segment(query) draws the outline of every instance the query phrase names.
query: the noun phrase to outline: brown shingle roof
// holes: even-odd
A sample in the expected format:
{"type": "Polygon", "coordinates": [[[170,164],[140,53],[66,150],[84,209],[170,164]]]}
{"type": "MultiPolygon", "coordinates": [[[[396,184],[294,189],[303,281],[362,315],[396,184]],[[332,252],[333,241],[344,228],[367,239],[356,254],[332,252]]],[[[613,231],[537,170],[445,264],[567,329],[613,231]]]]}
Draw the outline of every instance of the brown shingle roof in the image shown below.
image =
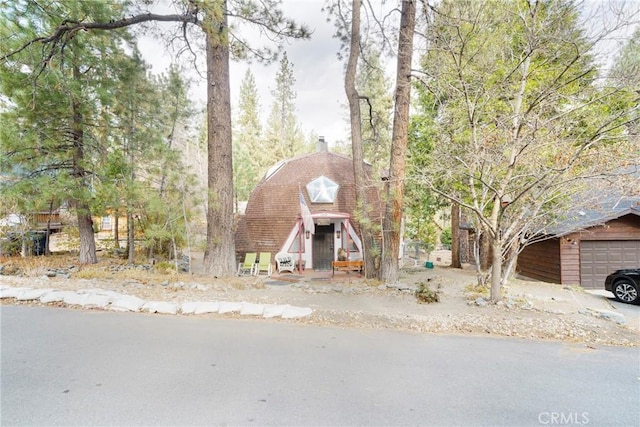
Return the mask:
{"type": "MultiPolygon", "coordinates": [[[[354,176],[352,159],[343,155],[323,151],[299,156],[288,160],[273,174],[259,183],[250,196],[244,217],[239,220],[236,232],[236,249],[237,253],[256,252],[278,252],[298,219],[300,212],[298,192],[300,187],[312,214],[320,212],[347,213],[351,215],[351,220],[358,229],[353,213],[356,207],[354,176]],[[320,176],[325,176],[340,185],[335,203],[311,203],[305,187],[307,183],[320,176]]],[[[374,190],[369,192],[368,204],[378,206],[377,214],[380,214],[378,193],[374,190]]],[[[367,173],[371,173],[371,167],[366,167],[367,173]]]]}

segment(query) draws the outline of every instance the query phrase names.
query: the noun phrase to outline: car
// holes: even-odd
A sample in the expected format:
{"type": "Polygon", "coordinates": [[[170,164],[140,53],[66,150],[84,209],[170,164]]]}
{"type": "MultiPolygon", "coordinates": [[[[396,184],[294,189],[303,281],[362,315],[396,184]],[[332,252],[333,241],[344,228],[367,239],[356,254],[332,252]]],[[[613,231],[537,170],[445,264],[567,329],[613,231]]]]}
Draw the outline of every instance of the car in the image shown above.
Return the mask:
{"type": "Polygon", "coordinates": [[[640,268],[633,269],[625,269],[617,270],[605,278],[605,289],[613,293],[616,300],[626,303],[633,304],[640,304],[640,268]]]}

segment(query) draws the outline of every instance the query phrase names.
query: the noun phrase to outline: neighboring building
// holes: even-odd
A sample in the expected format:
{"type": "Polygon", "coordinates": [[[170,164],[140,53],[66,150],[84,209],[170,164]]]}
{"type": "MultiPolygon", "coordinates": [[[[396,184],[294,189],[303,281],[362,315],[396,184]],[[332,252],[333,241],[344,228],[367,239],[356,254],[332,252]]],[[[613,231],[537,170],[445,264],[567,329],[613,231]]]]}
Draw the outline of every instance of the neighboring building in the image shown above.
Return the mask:
{"type": "Polygon", "coordinates": [[[549,232],[549,239],[528,245],[518,257],[518,272],[525,276],[549,282],[571,285],[580,285],[586,288],[603,288],[605,277],[616,269],[640,267],[640,198],[619,198],[609,197],[601,201],[600,205],[590,210],[580,210],[549,232]]]}
{"type": "MultiPolygon", "coordinates": [[[[302,155],[279,162],[270,169],[251,194],[244,215],[239,215],[236,230],[236,251],[240,259],[248,252],[292,253],[297,260],[301,259],[305,268],[316,270],[330,270],[332,261],[337,259],[338,249],[343,248],[348,250],[348,259],[363,259],[363,249],[360,237],[360,227],[356,217],[356,194],[353,163],[352,159],[343,155],[329,152],[325,141],[321,137],[315,153],[302,155]],[[301,212],[300,192],[313,217],[315,234],[304,228],[301,212]]],[[[377,188],[371,188],[367,193],[367,204],[373,215],[372,221],[379,221],[383,211],[377,188]]],[[[367,164],[366,173],[371,174],[373,169],[367,164]]]]}
{"type": "MultiPolygon", "coordinates": [[[[94,231],[96,232],[96,237],[98,241],[114,241],[116,236],[118,236],[118,241],[127,240],[127,215],[120,211],[116,218],[116,214],[112,209],[108,209],[102,216],[93,216],[92,218],[94,231]]],[[[140,233],[140,230],[136,229],[136,233],[140,233]]]]}

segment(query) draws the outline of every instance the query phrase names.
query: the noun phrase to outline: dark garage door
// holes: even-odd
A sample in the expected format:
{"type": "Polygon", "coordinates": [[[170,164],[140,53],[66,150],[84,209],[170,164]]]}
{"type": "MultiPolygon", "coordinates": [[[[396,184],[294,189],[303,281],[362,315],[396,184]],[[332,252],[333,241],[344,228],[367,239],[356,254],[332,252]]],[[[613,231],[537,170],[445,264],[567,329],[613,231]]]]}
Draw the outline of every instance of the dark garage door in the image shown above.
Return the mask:
{"type": "Polygon", "coordinates": [[[584,288],[603,288],[604,284],[604,280],[606,276],[617,269],[624,268],[636,268],[640,267],[640,241],[583,241],[580,242],[580,262],[581,284],[584,288]]]}

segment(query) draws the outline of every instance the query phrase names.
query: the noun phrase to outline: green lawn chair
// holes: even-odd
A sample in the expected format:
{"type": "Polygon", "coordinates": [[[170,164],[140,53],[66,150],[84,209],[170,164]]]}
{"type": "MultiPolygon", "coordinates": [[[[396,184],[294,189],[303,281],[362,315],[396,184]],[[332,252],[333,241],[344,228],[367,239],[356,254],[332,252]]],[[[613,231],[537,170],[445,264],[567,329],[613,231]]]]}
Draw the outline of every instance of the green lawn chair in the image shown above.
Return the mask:
{"type": "Polygon", "coordinates": [[[270,277],[272,273],[271,257],[271,253],[267,252],[261,252],[259,256],[259,261],[255,271],[255,275],[259,275],[264,272],[270,277]]]}
{"type": "Polygon", "coordinates": [[[239,264],[238,269],[238,275],[240,276],[248,274],[252,276],[255,272],[256,266],[256,261],[257,253],[246,253],[245,256],[244,262],[239,264]]]}

